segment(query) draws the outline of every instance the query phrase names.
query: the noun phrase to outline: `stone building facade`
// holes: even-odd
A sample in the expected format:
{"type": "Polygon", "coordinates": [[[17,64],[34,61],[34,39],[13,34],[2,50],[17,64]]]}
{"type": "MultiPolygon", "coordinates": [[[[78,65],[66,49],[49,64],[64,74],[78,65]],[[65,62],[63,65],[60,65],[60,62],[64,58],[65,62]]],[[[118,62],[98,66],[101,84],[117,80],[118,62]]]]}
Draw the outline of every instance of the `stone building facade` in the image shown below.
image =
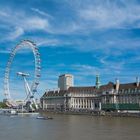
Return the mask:
{"type": "Polygon", "coordinates": [[[46,92],[41,99],[42,105],[43,110],[66,110],[64,111],[68,110],[73,111],[92,110],[96,110],[96,111],[101,109],[101,104],[99,96],[97,95],[95,91],[95,87],[70,87],[69,89],[64,91],[65,90],[50,91],[46,92]]]}
{"type": "Polygon", "coordinates": [[[64,102],[65,100],[65,95],[67,91],[65,90],[55,90],[51,91],[46,91],[45,94],[41,97],[41,101],[42,109],[45,110],[57,110],[61,111],[64,110],[65,106],[64,102]]]}
{"type": "Polygon", "coordinates": [[[140,87],[138,82],[133,82],[135,83],[125,83],[123,84],[116,83],[116,85],[112,84],[114,83],[110,83],[110,88],[111,90],[109,92],[107,91],[102,92],[101,100],[102,104],[102,109],[105,110],[140,110],[140,87]],[[117,85],[118,84],[118,88],[117,85]]]}
{"type": "Polygon", "coordinates": [[[67,95],[66,93],[67,98],[67,102],[66,105],[68,110],[99,110],[101,109],[101,105],[100,100],[97,94],[96,93],[96,88],[94,87],[70,87],[68,90],[67,95]]]}
{"type": "Polygon", "coordinates": [[[96,79],[96,84],[95,86],[85,87],[70,87],[66,90],[60,90],[48,91],[42,96],[41,100],[42,104],[42,108],[45,110],[55,110],[68,111],[66,110],[75,111],[98,111],[103,110],[108,111],[135,110],[140,110],[140,87],[138,78],[137,81],[133,83],[128,83],[120,84],[119,80],[116,80],[116,83],[110,82],[109,83],[104,85],[100,85],[99,76],[97,76],[96,79]]]}

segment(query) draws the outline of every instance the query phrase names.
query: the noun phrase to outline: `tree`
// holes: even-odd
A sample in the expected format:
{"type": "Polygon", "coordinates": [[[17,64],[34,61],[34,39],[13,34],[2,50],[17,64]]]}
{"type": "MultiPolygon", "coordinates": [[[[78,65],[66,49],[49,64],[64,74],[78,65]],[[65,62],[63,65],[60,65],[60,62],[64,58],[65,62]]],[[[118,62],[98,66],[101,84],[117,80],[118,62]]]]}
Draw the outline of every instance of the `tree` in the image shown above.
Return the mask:
{"type": "Polygon", "coordinates": [[[6,108],[7,107],[6,103],[2,102],[0,102],[0,108],[6,108]]]}

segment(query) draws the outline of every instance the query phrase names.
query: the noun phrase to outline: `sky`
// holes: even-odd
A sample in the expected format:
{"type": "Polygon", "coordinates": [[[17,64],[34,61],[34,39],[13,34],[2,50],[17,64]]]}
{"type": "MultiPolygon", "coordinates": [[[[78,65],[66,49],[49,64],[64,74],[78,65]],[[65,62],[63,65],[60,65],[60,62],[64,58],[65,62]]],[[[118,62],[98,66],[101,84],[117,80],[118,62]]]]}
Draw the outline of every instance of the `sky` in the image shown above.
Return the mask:
{"type": "MultiPolygon", "coordinates": [[[[39,96],[42,96],[46,89],[57,89],[57,84],[58,76],[65,73],[69,73],[74,75],[74,86],[94,86],[96,74],[100,75],[101,84],[105,84],[110,81],[115,82],[116,78],[120,80],[120,83],[126,83],[135,82],[136,75],[140,77],[140,0],[59,0],[8,0],[10,1],[0,0],[0,100],[5,98],[3,94],[5,68],[11,51],[21,40],[26,39],[34,41],[39,48],[39,51],[41,55],[41,77],[38,89],[39,96]]],[[[33,79],[34,65],[34,59],[32,51],[26,48],[18,51],[17,52],[11,66],[10,75],[10,88],[11,96],[17,99],[26,97],[22,78],[16,76],[16,72],[21,71],[31,74],[28,78],[29,83],[31,84],[33,79]]]]}

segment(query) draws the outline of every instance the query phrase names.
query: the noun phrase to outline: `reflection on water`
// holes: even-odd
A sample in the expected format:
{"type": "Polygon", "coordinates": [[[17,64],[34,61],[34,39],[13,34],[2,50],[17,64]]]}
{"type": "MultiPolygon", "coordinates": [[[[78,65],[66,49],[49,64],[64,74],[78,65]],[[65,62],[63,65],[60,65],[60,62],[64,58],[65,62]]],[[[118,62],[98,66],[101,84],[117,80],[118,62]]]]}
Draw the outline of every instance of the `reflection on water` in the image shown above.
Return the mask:
{"type": "Polygon", "coordinates": [[[131,140],[139,140],[140,138],[140,118],[132,118],[102,117],[85,116],[69,115],[54,115],[52,120],[40,120],[36,119],[36,116],[17,116],[13,117],[5,116],[0,116],[0,139],[3,140],[113,140],[126,140],[124,139],[131,140]]]}

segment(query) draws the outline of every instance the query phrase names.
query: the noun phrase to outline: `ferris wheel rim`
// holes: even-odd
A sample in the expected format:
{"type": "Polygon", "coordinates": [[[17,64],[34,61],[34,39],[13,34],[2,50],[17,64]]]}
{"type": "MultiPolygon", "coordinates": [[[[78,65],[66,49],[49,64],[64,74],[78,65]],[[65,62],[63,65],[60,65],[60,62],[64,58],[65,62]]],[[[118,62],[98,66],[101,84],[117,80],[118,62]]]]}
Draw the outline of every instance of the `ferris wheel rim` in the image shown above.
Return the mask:
{"type": "Polygon", "coordinates": [[[11,65],[16,54],[18,50],[19,50],[25,47],[25,46],[31,49],[34,56],[35,64],[34,63],[35,67],[34,74],[34,78],[32,83],[31,90],[33,94],[33,95],[37,92],[37,88],[39,84],[39,80],[41,75],[40,74],[40,68],[41,70],[40,61],[40,54],[38,50],[38,48],[34,42],[30,40],[22,40],[21,42],[14,47],[10,54],[10,56],[8,60],[8,62],[6,66],[5,72],[4,83],[4,94],[6,98],[6,100],[12,100],[10,92],[9,79],[11,69],[11,65]]]}

